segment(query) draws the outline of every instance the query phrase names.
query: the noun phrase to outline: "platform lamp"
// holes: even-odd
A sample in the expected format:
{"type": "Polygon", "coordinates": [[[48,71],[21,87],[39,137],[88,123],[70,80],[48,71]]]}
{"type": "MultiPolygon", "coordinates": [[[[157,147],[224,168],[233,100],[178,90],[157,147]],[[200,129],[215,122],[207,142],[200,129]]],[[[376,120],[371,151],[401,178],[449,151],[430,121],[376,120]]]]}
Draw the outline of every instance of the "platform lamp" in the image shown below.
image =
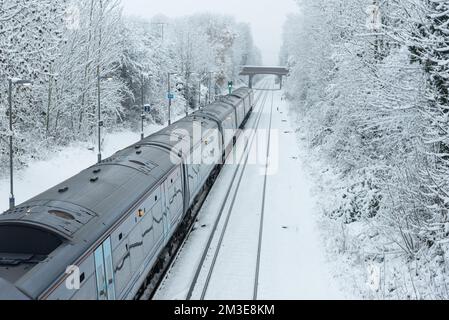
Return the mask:
{"type": "Polygon", "coordinates": [[[31,86],[33,81],[16,78],[12,78],[8,80],[8,92],[9,114],[9,126],[10,134],[9,132],[10,138],[9,144],[10,150],[10,199],[9,197],[10,210],[13,210],[15,207],[14,184],[13,157],[14,157],[13,150],[13,116],[12,112],[13,106],[13,101],[12,96],[13,86],[31,86]]]}
{"type": "Polygon", "coordinates": [[[101,76],[100,72],[100,68],[98,65],[97,70],[97,91],[98,97],[97,95],[98,103],[97,113],[98,127],[98,163],[101,163],[102,159],[101,148],[101,129],[104,125],[103,121],[101,119],[101,80],[103,80],[112,81],[113,77],[111,75],[101,76]]]}

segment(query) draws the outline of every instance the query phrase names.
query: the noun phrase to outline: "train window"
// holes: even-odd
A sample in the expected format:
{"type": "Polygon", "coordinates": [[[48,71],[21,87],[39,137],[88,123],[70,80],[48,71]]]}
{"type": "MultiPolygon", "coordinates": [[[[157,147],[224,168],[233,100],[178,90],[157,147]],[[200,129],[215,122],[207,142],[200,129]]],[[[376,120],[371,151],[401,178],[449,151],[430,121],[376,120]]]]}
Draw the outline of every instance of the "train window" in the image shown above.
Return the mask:
{"type": "Polygon", "coordinates": [[[115,283],[113,266],[112,257],[112,250],[111,241],[109,237],[96,251],[94,255],[95,261],[95,265],[97,285],[97,292],[98,300],[115,300],[115,283]]]}
{"type": "Polygon", "coordinates": [[[107,296],[106,277],[105,272],[104,259],[103,246],[100,246],[95,252],[94,256],[95,260],[96,281],[97,285],[97,296],[98,300],[107,300],[107,296]]]}
{"type": "Polygon", "coordinates": [[[106,275],[107,286],[108,298],[110,300],[115,300],[115,283],[114,274],[113,263],[111,239],[107,239],[103,245],[106,275]]]}

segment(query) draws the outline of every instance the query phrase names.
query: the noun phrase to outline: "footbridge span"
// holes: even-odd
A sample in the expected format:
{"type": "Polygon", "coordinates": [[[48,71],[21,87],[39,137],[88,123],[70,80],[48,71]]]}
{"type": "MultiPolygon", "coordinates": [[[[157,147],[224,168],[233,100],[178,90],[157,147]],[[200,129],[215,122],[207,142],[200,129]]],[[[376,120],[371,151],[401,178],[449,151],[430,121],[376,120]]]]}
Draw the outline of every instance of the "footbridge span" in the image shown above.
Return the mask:
{"type": "Polygon", "coordinates": [[[290,71],[287,67],[279,66],[275,66],[271,67],[267,66],[243,66],[241,73],[240,71],[240,76],[249,76],[249,87],[253,89],[253,80],[256,75],[274,75],[279,77],[279,80],[281,89],[282,89],[283,83],[283,78],[289,75],[290,71]]]}

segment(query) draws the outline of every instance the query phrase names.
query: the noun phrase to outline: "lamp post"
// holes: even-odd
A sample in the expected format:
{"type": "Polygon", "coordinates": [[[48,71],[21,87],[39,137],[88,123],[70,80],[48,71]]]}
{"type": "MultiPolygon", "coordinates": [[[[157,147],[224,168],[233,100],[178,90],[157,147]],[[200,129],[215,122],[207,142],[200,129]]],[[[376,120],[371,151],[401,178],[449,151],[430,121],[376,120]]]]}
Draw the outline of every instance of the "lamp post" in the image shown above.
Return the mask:
{"type": "Polygon", "coordinates": [[[217,73],[220,71],[208,71],[209,78],[208,81],[208,104],[211,104],[212,102],[212,75],[217,73]]]}
{"type": "MultiPolygon", "coordinates": [[[[144,130],[145,112],[146,112],[145,105],[145,101],[144,103],[145,97],[145,77],[142,73],[142,77],[141,82],[142,80],[141,87],[141,102],[142,106],[141,125],[141,140],[145,139],[144,138],[144,130]]],[[[148,77],[152,77],[152,75],[148,75],[148,77]]]]}
{"type": "Polygon", "coordinates": [[[190,79],[192,72],[187,72],[186,83],[186,99],[187,101],[185,109],[186,117],[190,116],[189,115],[190,99],[190,79]]]}
{"type": "Polygon", "coordinates": [[[172,102],[173,96],[171,90],[171,76],[176,74],[178,73],[172,72],[168,72],[168,98],[169,102],[168,109],[168,125],[170,126],[172,121],[171,120],[171,112],[172,102]]]}
{"type": "Polygon", "coordinates": [[[144,138],[144,127],[145,113],[144,96],[144,89],[145,81],[143,73],[142,76],[141,93],[142,115],[141,116],[141,140],[145,139],[144,138]]]}
{"type": "MultiPolygon", "coordinates": [[[[200,76],[201,75],[195,72],[188,71],[186,74],[187,76],[186,80],[187,90],[186,88],[187,96],[186,115],[187,118],[189,115],[190,96],[190,89],[191,77],[192,75],[196,75],[200,76]]],[[[201,81],[204,79],[200,79],[199,82],[199,106],[201,102],[201,81]]],[[[192,98],[194,99],[193,95],[192,98]]]]}
{"type": "Polygon", "coordinates": [[[154,22],[156,23],[152,23],[152,25],[156,25],[160,27],[161,29],[161,34],[160,34],[162,42],[164,42],[164,29],[167,24],[168,23],[160,22],[154,22]]]}
{"type": "MultiPolygon", "coordinates": [[[[199,107],[200,111],[202,109],[201,106],[201,99],[202,93],[201,91],[202,87],[202,83],[205,79],[208,76],[203,76],[203,77],[199,79],[199,107]]],[[[207,103],[207,98],[206,101],[207,103]]]]}
{"type": "Polygon", "coordinates": [[[199,110],[203,109],[201,107],[201,99],[202,91],[201,93],[202,86],[202,82],[203,81],[199,80],[199,84],[198,97],[198,106],[199,110]]]}
{"type": "Polygon", "coordinates": [[[202,82],[208,77],[209,73],[209,72],[201,77],[201,74],[197,72],[191,72],[188,74],[193,75],[197,75],[199,80],[198,81],[198,109],[202,110],[201,109],[201,101],[202,91],[201,93],[202,86],[202,82]]]}
{"type": "Polygon", "coordinates": [[[212,76],[213,72],[210,71],[209,73],[208,88],[208,104],[211,104],[211,93],[212,87],[211,89],[212,85],[212,76]]]}
{"type": "Polygon", "coordinates": [[[98,163],[101,163],[102,159],[101,148],[101,128],[102,128],[104,124],[102,120],[101,119],[101,80],[105,79],[109,81],[112,80],[112,76],[101,76],[100,70],[100,66],[97,66],[97,93],[98,105],[97,112],[98,128],[97,126],[98,132],[98,163]]]}
{"type": "Polygon", "coordinates": [[[21,86],[31,86],[32,84],[31,80],[26,80],[14,78],[8,80],[8,93],[9,115],[10,141],[10,196],[9,200],[10,210],[13,210],[15,207],[14,185],[13,162],[13,126],[12,103],[13,105],[12,98],[12,91],[14,85],[21,86]]]}

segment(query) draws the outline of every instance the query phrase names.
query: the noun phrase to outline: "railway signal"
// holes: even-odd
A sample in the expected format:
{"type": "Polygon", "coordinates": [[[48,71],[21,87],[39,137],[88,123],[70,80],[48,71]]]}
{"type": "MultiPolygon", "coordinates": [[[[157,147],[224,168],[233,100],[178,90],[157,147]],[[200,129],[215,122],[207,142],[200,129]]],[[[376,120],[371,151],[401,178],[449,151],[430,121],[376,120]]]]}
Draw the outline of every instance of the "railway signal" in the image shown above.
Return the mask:
{"type": "Polygon", "coordinates": [[[233,81],[230,81],[228,82],[229,94],[232,94],[233,88],[233,81]]]}

